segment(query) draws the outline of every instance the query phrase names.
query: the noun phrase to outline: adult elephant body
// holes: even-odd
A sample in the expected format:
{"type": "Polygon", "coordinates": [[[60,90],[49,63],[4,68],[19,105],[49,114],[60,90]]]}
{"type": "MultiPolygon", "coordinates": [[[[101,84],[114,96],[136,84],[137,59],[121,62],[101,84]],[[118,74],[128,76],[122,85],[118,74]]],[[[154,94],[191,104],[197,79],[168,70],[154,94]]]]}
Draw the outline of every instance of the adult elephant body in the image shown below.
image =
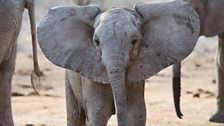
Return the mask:
{"type": "Polygon", "coordinates": [[[20,1],[10,0],[9,1],[3,0],[5,1],[1,1],[0,8],[1,25],[0,26],[1,34],[1,38],[0,43],[1,41],[0,52],[0,62],[4,61],[2,60],[7,60],[7,59],[11,53],[9,52],[12,52],[13,48],[15,48],[16,44],[15,43],[20,30],[22,18],[23,10],[24,3],[20,1]]]}
{"type": "MultiPolygon", "coordinates": [[[[224,42],[223,44],[224,36],[224,12],[223,14],[224,8],[223,9],[224,4],[224,0],[186,0],[189,4],[189,5],[193,7],[199,16],[200,18],[200,22],[201,26],[200,31],[200,36],[212,37],[213,36],[218,35],[219,39],[219,41],[216,58],[217,70],[217,79],[218,89],[217,106],[218,110],[217,111],[210,119],[210,121],[215,122],[219,122],[224,123],[224,71],[224,42]]],[[[173,80],[174,94],[175,104],[177,111],[178,116],[182,116],[181,115],[179,108],[180,87],[181,66],[180,62],[173,66],[173,80]]]]}
{"type": "Polygon", "coordinates": [[[92,126],[105,126],[115,107],[119,126],[141,126],[145,125],[145,118],[144,85],[144,80],[152,76],[161,70],[175,63],[180,61],[188,55],[194,47],[199,35],[199,19],[193,8],[189,7],[185,1],[173,1],[163,3],[141,3],[137,5],[134,10],[130,10],[121,8],[116,8],[101,12],[99,8],[94,6],[64,7],[52,8],[45,17],[38,28],[38,34],[39,44],[46,57],[54,64],[73,71],[66,74],[67,82],[66,81],[67,90],[71,95],[67,94],[68,121],[68,125],[77,125],[85,123],[92,126]],[[73,109],[80,114],[79,118],[74,118],[73,113],[73,109]],[[73,120],[78,120],[78,123],[73,120]]]}
{"type": "Polygon", "coordinates": [[[0,19],[1,17],[0,24],[0,81],[0,125],[3,126],[14,126],[13,121],[11,107],[11,81],[15,66],[17,38],[19,34],[21,25],[23,12],[25,7],[29,9],[29,12],[31,20],[31,26],[33,43],[34,55],[35,69],[34,74],[40,75],[40,73],[37,61],[36,46],[35,24],[34,15],[34,4],[32,0],[1,0],[0,3],[0,19]]]}

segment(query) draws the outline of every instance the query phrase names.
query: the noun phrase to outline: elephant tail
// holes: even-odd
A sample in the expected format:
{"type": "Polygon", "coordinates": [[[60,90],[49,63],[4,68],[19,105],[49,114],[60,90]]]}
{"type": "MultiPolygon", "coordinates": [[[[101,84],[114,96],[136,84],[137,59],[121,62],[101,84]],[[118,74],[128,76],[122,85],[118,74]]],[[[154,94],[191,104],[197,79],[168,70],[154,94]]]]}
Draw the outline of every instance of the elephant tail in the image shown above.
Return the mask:
{"type": "Polygon", "coordinates": [[[38,89],[40,88],[40,77],[43,77],[44,75],[42,71],[40,71],[38,60],[37,49],[37,37],[35,18],[35,5],[34,0],[25,0],[25,8],[29,9],[28,10],[30,22],[31,29],[32,41],[33,58],[33,62],[34,70],[32,71],[31,78],[31,83],[34,90],[37,94],[39,94],[37,90],[38,89]]]}
{"type": "Polygon", "coordinates": [[[178,117],[179,118],[181,119],[183,115],[180,109],[180,105],[181,89],[181,62],[179,62],[173,65],[173,83],[172,81],[173,85],[173,94],[174,102],[176,113],[178,117]]]}

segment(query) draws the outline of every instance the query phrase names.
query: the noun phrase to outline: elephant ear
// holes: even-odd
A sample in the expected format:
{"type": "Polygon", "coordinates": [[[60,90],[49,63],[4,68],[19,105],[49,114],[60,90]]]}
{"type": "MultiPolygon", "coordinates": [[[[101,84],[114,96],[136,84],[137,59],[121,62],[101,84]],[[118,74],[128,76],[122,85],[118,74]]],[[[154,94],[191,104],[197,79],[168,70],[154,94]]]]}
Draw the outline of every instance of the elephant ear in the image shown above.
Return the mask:
{"type": "Polygon", "coordinates": [[[94,30],[91,24],[94,20],[96,16],[100,13],[100,8],[93,6],[84,6],[82,7],[58,7],[49,9],[48,13],[41,22],[38,28],[38,38],[39,44],[44,54],[50,61],[56,65],[64,68],[69,69],[82,75],[92,80],[100,82],[108,83],[108,78],[105,69],[102,64],[100,59],[100,55],[97,53],[97,49],[94,47],[92,39],[94,30]]]}
{"type": "Polygon", "coordinates": [[[163,69],[169,66],[182,60],[191,53],[198,39],[200,26],[199,18],[194,9],[188,6],[187,3],[180,0],[180,1],[165,2],[159,3],[141,3],[135,6],[135,11],[141,15],[144,20],[142,22],[142,35],[143,37],[140,45],[138,58],[130,65],[127,76],[128,80],[133,81],[144,80],[157,73],[163,69]]]}

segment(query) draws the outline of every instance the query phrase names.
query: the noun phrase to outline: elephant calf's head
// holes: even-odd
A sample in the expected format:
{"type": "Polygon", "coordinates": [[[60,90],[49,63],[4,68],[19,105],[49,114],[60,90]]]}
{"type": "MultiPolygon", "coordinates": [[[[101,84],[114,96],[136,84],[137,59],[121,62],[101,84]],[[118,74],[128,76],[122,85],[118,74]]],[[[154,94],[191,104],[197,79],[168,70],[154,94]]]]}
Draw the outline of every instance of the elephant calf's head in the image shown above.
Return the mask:
{"type": "Polygon", "coordinates": [[[102,54],[98,56],[103,59],[102,60],[102,64],[108,68],[107,72],[122,71],[126,70],[124,68],[128,67],[130,60],[132,60],[136,59],[139,50],[140,42],[142,38],[141,27],[141,22],[139,16],[134,12],[129,10],[123,9],[114,9],[103,13],[96,17],[93,27],[94,27],[93,42],[94,45],[97,50],[98,54],[102,54]]]}

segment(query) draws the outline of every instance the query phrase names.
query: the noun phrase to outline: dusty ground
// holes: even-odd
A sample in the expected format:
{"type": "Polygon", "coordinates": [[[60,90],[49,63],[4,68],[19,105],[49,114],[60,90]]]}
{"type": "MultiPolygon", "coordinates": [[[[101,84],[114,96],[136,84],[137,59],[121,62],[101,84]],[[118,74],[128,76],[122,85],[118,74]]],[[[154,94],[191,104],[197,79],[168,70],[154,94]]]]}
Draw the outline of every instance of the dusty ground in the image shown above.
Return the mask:
{"type": "MultiPolygon", "coordinates": [[[[178,119],[175,114],[172,95],[171,76],[171,68],[165,69],[155,76],[147,80],[145,97],[147,108],[147,125],[156,126],[222,126],[223,124],[210,123],[207,118],[216,111],[216,86],[214,56],[215,50],[214,48],[217,42],[215,38],[207,39],[202,38],[198,44],[196,50],[184,62],[182,71],[183,75],[182,82],[182,95],[181,106],[184,116],[182,120],[178,119]]],[[[40,92],[41,96],[34,95],[30,82],[30,75],[32,68],[32,57],[30,49],[29,27],[26,14],[24,14],[25,21],[24,21],[19,41],[19,50],[17,60],[15,75],[13,81],[13,94],[18,96],[12,96],[12,103],[15,125],[18,126],[32,126],[31,124],[38,126],[65,126],[66,122],[64,80],[64,70],[51,64],[42,54],[40,50],[40,66],[46,76],[42,80],[42,87],[40,92]]],[[[71,1],[67,0],[63,1],[57,0],[50,0],[46,1],[37,1],[37,21],[38,23],[48,7],[58,5],[65,4],[70,5],[71,1]]],[[[116,118],[113,116],[109,122],[109,126],[116,126],[116,118]]]]}

